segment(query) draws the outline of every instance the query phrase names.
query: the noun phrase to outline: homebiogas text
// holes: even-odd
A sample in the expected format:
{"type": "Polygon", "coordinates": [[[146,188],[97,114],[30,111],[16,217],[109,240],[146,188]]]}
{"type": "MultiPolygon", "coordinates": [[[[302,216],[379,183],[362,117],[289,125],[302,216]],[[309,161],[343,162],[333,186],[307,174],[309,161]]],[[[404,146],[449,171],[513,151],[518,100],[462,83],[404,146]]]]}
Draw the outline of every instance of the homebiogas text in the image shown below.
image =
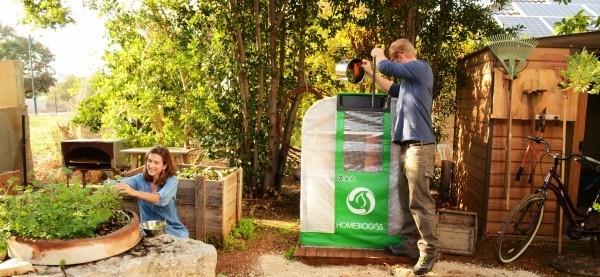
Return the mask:
{"type": "Polygon", "coordinates": [[[360,230],[379,231],[383,231],[385,226],[381,223],[371,223],[351,222],[343,221],[341,222],[336,222],[336,229],[341,229],[360,230]]]}

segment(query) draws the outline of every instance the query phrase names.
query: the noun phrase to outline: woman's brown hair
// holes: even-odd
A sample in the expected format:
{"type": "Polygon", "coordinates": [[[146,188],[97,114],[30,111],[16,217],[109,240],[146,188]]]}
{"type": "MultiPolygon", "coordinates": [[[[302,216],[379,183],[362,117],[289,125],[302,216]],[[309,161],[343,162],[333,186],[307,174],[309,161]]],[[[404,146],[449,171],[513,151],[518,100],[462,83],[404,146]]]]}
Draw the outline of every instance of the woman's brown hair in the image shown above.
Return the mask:
{"type": "MultiPolygon", "coordinates": [[[[177,168],[173,161],[173,160],[168,149],[161,146],[156,146],[146,153],[145,158],[145,163],[146,163],[150,154],[156,154],[162,157],[163,163],[166,167],[160,174],[157,179],[156,185],[161,188],[165,183],[168,178],[177,174],[177,168]]],[[[152,182],[153,180],[152,176],[149,175],[147,169],[147,165],[144,165],[144,179],[149,182],[152,182]]]]}

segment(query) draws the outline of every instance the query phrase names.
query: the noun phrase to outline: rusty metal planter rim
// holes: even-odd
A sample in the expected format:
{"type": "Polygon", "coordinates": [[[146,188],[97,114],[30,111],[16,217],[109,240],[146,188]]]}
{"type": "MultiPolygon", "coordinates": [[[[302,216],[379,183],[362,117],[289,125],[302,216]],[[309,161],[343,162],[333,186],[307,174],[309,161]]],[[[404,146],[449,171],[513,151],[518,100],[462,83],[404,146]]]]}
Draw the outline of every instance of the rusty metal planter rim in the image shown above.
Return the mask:
{"type": "Polygon", "coordinates": [[[131,220],[128,224],[113,232],[105,235],[92,238],[88,238],[61,240],[59,239],[55,240],[33,239],[13,236],[8,238],[7,242],[8,246],[8,255],[12,258],[20,258],[37,265],[66,265],[86,263],[103,259],[120,254],[132,248],[141,241],[140,222],[139,218],[135,212],[127,211],[131,215],[131,220]]]}

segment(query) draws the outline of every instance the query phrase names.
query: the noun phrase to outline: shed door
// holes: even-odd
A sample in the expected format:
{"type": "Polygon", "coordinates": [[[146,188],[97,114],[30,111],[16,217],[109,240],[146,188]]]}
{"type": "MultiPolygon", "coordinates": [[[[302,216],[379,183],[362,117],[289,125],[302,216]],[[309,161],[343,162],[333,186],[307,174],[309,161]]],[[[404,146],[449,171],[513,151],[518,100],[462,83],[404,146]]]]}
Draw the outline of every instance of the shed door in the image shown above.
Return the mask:
{"type": "MultiPolygon", "coordinates": [[[[600,122],[600,95],[589,94],[588,97],[585,126],[584,141],[578,142],[582,148],[584,155],[600,160],[600,132],[598,132],[598,122],[600,122]]],[[[582,165],[581,167],[579,187],[578,198],[578,206],[587,207],[595,195],[595,191],[600,183],[588,190],[586,190],[589,184],[595,181],[598,177],[593,168],[588,165],[582,165]]]]}

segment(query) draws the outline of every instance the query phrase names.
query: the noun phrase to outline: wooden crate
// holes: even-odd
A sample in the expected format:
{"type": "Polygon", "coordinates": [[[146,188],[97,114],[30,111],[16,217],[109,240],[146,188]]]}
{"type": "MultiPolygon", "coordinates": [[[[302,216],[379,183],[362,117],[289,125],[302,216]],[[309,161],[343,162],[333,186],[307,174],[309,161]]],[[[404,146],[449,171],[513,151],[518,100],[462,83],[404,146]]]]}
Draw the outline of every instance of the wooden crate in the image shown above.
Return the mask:
{"type": "MultiPolygon", "coordinates": [[[[203,176],[199,176],[195,179],[179,179],[179,185],[177,193],[177,200],[176,204],[179,216],[182,222],[187,228],[190,234],[190,238],[206,241],[208,239],[212,239],[221,240],[228,235],[236,224],[241,219],[242,213],[242,201],[243,177],[241,168],[236,168],[236,170],[228,175],[219,180],[206,180],[203,176]]],[[[138,212],[138,208],[136,199],[129,197],[124,197],[124,208],[138,212]]],[[[144,168],[138,168],[124,174],[126,177],[135,175],[140,172],[144,168]]],[[[179,167],[189,167],[186,165],[179,165],[179,167]]],[[[211,168],[226,169],[218,167],[211,168]]]]}
{"type": "Polygon", "coordinates": [[[438,223],[437,227],[438,245],[441,252],[448,253],[466,255],[474,255],[475,251],[476,238],[477,234],[477,214],[474,212],[453,210],[443,209],[438,210],[438,223]]]}

